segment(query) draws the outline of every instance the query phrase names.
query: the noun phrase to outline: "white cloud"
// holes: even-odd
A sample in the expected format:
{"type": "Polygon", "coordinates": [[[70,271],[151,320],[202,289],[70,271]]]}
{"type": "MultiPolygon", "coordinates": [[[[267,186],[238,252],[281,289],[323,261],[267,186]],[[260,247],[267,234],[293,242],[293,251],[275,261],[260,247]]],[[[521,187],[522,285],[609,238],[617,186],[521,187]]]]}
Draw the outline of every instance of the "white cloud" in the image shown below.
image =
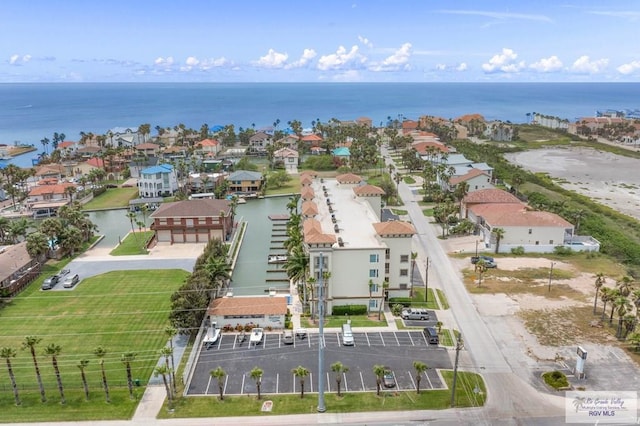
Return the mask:
{"type": "Polygon", "coordinates": [[[361,43],[365,46],[369,48],[373,48],[373,45],[371,41],[367,38],[359,35],[358,38],[361,43]]]}
{"type": "Polygon", "coordinates": [[[465,63],[463,62],[456,66],[456,71],[466,71],[468,69],[468,65],[465,63]]]}
{"type": "Polygon", "coordinates": [[[288,54],[276,52],[274,49],[269,49],[268,53],[264,56],[260,57],[259,60],[254,62],[255,66],[266,68],[283,68],[286,64],[288,58],[288,54]]]}
{"type": "Polygon", "coordinates": [[[622,65],[617,68],[616,68],[619,73],[626,75],[632,74],[639,70],[640,70],[640,61],[632,61],[632,62],[625,64],[622,65]]]}
{"type": "Polygon", "coordinates": [[[577,73],[594,74],[598,73],[602,71],[607,67],[608,63],[608,59],[602,59],[591,61],[589,56],[584,55],[577,59],[573,64],[570,70],[577,73]]]}
{"type": "Polygon", "coordinates": [[[439,71],[445,71],[447,68],[448,67],[444,64],[436,64],[435,69],[439,71]]]}
{"type": "Polygon", "coordinates": [[[507,48],[503,48],[501,53],[493,56],[488,63],[482,64],[482,69],[487,73],[501,72],[506,73],[513,73],[518,72],[525,67],[524,61],[516,62],[518,55],[511,49],[507,48]]]}
{"type": "Polygon", "coordinates": [[[462,72],[467,70],[468,68],[468,64],[464,62],[454,65],[438,64],[434,67],[436,71],[453,71],[462,72]]]}
{"type": "Polygon", "coordinates": [[[154,64],[158,66],[170,66],[174,64],[174,58],[170,56],[169,56],[165,58],[163,57],[159,57],[155,59],[154,64]]]}
{"type": "Polygon", "coordinates": [[[21,56],[17,54],[15,54],[10,57],[8,61],[10,65],[22,65],[30,61],[32,57],[30,56],[32,55],[23,55],[21,56]]]}
{"type": "Polygon", "coordinates": [[[631,21],[636,21],[640,19],[640,11],[591,11],[586,13],[598,15],[614,17],[627,19],[631,21]]]}
{"type": "Polygon", "coordinates": [[[481,11],[477,10],[441,10],[440,13],[463,15],[473,15],[491,18],[499,20],[522,20],[546,22],[553,22],[552,19],[544,15],[528,14],[504,12],[481,11]]]}
{"type": "Polygon", "coordinates": [[[548,58],[543,58],[529,66],[536,71],[545,73],[558,71],[562,69],[563,64],[557,56],[553,55],[548,58]]]}
{"type": "Polygon", "coordinates": [[[306,66],[313,58],[317,56],[316,50],[310,49],[304,49],[302,56],[296,61],[292,63],[285,65],[285,69],[298,68],[306,66]]]}
{"type": "Polygon", "coordinates": [[[333,70],[348,69],[366,62],[366,58],[360,54],[358,46],[354,45],[348,53],[344,46],[339,46],[336,53],[323,56],[318,60],[317,68],[324,71],[327,70],[333,70]]]}
{"type": "Polygon", "coordinates": [[[385,59],[379,64],[375,64],[369,69],[376,72],[383,71],[393,71],[406,70],[410,69],[410,65],[408,62],[411,56],[411,43],[405,43],[390,56],[385,59]]]}
{"type": "Polygon", "coordinates": [[[194,67],[198,65],[201,62],[195,57],[191,56],[186,59],[185,64],[190,67],[194,67]]]}

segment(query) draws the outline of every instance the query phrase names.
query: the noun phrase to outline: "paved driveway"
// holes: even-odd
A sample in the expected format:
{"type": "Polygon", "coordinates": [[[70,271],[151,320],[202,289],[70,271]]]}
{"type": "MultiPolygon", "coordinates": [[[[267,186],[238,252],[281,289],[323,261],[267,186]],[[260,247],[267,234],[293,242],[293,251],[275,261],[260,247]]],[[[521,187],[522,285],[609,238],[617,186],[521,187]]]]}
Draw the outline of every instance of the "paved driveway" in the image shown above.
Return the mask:
{"type": "MultiPolygon", "coordinates": [[[[300,392],[299,380],[292,375],[291,370],[300,365],[308,369],[310,374],[305,381],[305,391],[318,392],[317,382],[319,334],[312,333],[304,340],[296,338],[293,345],[284,345],[278,333],[266,334],[262,345],[250,346],[247,341],[241,343],[238,334],[222,334],[216,346],[209,350],[201,348],[198,361],[188,391],[190,395],[218,394],[217,380],[211,378],[209,372],[220,365],[227,373],[224,385],[226,394],[243,394],[256,393],[255,383],[248,373],[256,366],[263,369],[262,392],[270,394],[300,392]]],[[[342,346],[339,332],[325,333],[325,369],[327,377],[325,381],[327,391],[336,391],[335,373],[330,371],[330,365],[338,360],[349,368],[342,381],[342,389],[348,391],[376,391],[376,381],[372,369],[377,364],[388,366],[394,373],[397,390],[416,390],[413,361],[420,360],[430,367],[422,377],[420,389],[440,389],[445,387],[437,369],[452,369],[448,351],[436,345],[429,345],[420,331],[382,331],[378,332],[354,332],[355,345],[351,347],[342,346]]]]}

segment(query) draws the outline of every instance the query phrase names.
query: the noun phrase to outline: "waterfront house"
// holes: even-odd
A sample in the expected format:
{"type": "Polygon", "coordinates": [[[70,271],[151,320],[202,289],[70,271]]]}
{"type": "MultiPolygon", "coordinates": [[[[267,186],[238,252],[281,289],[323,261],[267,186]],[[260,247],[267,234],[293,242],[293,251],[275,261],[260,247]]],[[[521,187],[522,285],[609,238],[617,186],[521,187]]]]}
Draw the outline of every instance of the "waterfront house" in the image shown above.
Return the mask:
{"type": "Polygon", "coordinates": [[[483,204],[491,204],[495,203],[504,204],[515,204],[521,206],[525,205],[514,195],[501,189],[494,188],[492,189],[483,189],[467,193],[464,197],[461,204],[461,211],[460,216],[463,218],[467,218],[469,209],[476,205],[483,204]]]}
{"type": "Polygon", "coordinates": [[[57,150],[60,151],[60,154],[62,158],[73,157],[77,154],[76,153],[79,144],[77,142],[69,141],[64,141],[60,143],[59,144],[57,150]]]}
{"type": "Polygon", "coordinates": [[[447,191],[454,192],[459,185],[464,182],[467,184],[467,193],[470,192],[486,189],[491,189],[495,188],[491,181],[491,175],[483,170],[469,167],[463,167],[455,170],[454,175],[450,178],[447,187],[447,191]]]}
{"type": "Polygon", "coordinates": [[[273,157],[273,163],[275,164],[282,163],[285,169],[289,171],[296,171],[297,169],[299,159],[299,155],[297,151],[293,149],[284,147],[274,152],[273,157]]]}
{"type": "Polygon", "coordinates": [[[227,178],[228,184],[228,193],[238,195],[257,195],[257,193],[261,192],[264,184],[264,178],[262,174],[258,172],[242,170],[237,170],[229,175],[227,178]]]}
{"type": "Polygon", "coordinates": [[[234,219],[230,201],[217,199],[195,199],[183,201],[164,203],[150,215],[153,222],[150,228],[155,231],[155,236],[158,242],[179,243],[205,243],[216,238],[226,242],[232,233],[234,219]]]}
{"type": "Polygon", "coordinates": [[[220,152],[222,148],[222,144],[218,140],[212,139],[204,139],[195,145],[196,150],[194,151],[199,155],[205,157],[216,157],[219,152],[220,152]]]}
{"type": "Polygon", "coordinates": [[[295,150],[297,147],[300,140],[300,139],[297,135],[293,134],[288,134],[274,142],[277,146],[290,148],[295,150]]]}
{"type": "Polygon", "coordinates": [[[38,261],[30,256],[27,250],[27,242],[25,241],[12,245],[0,246],[0,294],[4,297],[13,297],[35,279],[40,275],[40,265],[38,261]]]}
{"type": "Polygon", "coordinates": [[[160,151],[160,145],[152,143],[142,143],[134,147],[136,155],[140,155],[157,157],[160,151]]]}
{"type": "Polygon", "coordinates": [[[266,149],[272,142],[272,135],[262,131],[258,131],[253,135],[249,139],[249,146],[251,151],[261,154],[264,153],[266,154],[266,149]]]}
{"type": "Polygon", "coordinates": [[[178,182],[176,170],[171,164],[162,164],[147,168],[141,171],[138,184],[139,190],[139,194],[140,198],[170,196],[175,194],[178,189],[178,182]]]}
{"type": "Polygon", "coordinates": [[[84,159],[92,158],[93,157],[97,155],[102,151],[100,147],[96,146],[85,146],[83,147],[79,147],[76,151],[76,155],[84,159]]]}
{"type": "Polygon", "coordinates": [[[106,137],[105,144],[114,147],[133,147],[146,142],[145,136],[140,133],[138,127],[115,127],[106,132],[106,137]]]}

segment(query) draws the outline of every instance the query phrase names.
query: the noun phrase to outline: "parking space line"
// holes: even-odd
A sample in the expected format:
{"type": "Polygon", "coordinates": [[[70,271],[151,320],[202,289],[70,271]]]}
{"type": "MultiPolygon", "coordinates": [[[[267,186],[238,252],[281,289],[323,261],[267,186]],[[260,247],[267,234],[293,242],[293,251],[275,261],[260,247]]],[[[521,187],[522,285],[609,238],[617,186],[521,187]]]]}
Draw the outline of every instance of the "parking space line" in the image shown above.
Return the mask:
{"type": "Polygon", "coordinates": [[[276,394],[280,393],[279,392],[279,373],[277,373],[276,376],[276,394]]]}
{"type": "Polygon", "coordinates": [[[398,382],[396,378],[395,372],[393,370],[392,372],[392,376],[393,374],[394,381],[396,385],[396,388],[400,390],[400,387],[398,382]]]}
{"type": "MultiPolygon", "coordinates": [[[[308,339],[307,337],[308,343],[308,347],[311,348],[311,338],[312,340],[311,334],[308,334],[308,339]]],[[[295,394],[295,391],[294,392],[295,394]]]]}
{"type": "Polygon", "coordinates": [[[218,342],[218,349],[220,349],[222,341],[222,337],[220,336],[219,335],[218,342]]]}
{"type": "Polygon", "coordinates": [[[368,345],[371,346],[368,335],[369,334],[365,332],[365,336],[367,340],[368,345]]]}
{"type": "Polygon", "coordinates": [[[310,387],[309,392],[313,392],[313,375],[310,371],[309,375],[310,387]]]}
{"type": "Polygon", "coordinates": [[[416,389],[416,384],[412,375],[412,372],[410,371],[408,371],[408,374],[412,384],[413,388],[416,389]]]}
{"type": "Polygon", "coordinates": [[[238,335],[234,336],[234,341],[232,349],[236,349],[236,345],[238,342],[238,336],[236,336],[238,335]]]}
{"type": "Polygon", "coordinates": [[[242,381],[240,394],[242,395],[244,392],[244,388],[246,376],[247,375],[243,373],[242,377],[242,381]]]}
{"type": "Polygon", "coordinates": [[[342,373],[343,375],[343,379],[345,392],[348,392],[348,388],[347,381],[346,373],[342,373]]]}
{"type": "Polygon", "coordinates": [[[208,392],[212,378],[212,376],[209,376],[209,377],[206,389],[205,390],[205,395],[209,394],[208,393],[208,392]]]}
{"type": "Polygon", "coordinates": [[[431,389],[434,389],[433,385],[430,380],[427,374],[425,373],[427,372],[423,373],[427,379],[427,380],[429,383],[429,385],[431,389]]]}
{"type": "Polygon", "coordinates": [[[400,345],[396,332],[393,332],[393,334],[396,340],[397,345],[400,346],[400,345]]]}
{"type": "Polygon", "coordinates": [[[426,345],[429,346],[429,344],[424,333],[422,333],[422,337],[426,345]]]}
{"type": "Polygon", "coordinates": [[[327,378],[326,385],[327,383],[327,392],[331,392],[330,385],[330,379],[328,371],[326,374],[327,378]]]}
{"type": "Polygon", "coordinates": [[[227,384],[228,382],[229,376],[228,373],[225,377],[225,382],[223,388],[223,394],[226,393],[227,384]]]}
{"type": "Polygon", "coordinates": [[[359,372],[361,381],[362,389],[364,391],[366,390],[363,377],[362,374],[362,372],[359,372]]]}
{"type": "Polygon", "coordinates": [[[386,346],[386,344],[383,337],[382,332],[378,332],[378,333],[380,336],[383,346],[386,346]]]}
{"type": "Polygon", "coordinates": [[[292,375],[293,387],[293,392],[295,395],[296,391],[296,379],[295,375],[292,375]]]}
{"type": "Polygon", "coordinates": [[[409,337],[412,345],[415,346],[415,344],[413,340],[412,335],[410,332],[407,332],[407,334],[409,337]]]}
{"type": "Polygon", "coordinates": [[[339,348],[341,346],[340,337],[339,333],[336,333],[337,343],[339,348]]]}

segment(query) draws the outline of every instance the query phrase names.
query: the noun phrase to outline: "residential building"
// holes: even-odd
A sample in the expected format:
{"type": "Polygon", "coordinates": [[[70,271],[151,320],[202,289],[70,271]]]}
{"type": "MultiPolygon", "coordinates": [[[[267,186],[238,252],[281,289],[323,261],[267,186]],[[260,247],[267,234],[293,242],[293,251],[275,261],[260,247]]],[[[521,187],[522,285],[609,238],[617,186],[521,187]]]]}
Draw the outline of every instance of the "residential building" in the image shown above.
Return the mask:
{"type": "Polygon", "coordinates": [[[458,185],[464,182],[467,184],[467,192],[471,192],[486,189],[491,189],[495,188],[491,181],[491,175],[488,173],[480,169],[464,167],[461,171],[466,173],[460,174],[455,173],[449,180],[448,187],[447,189],[453,193],[458,185]]]}
{"type": "Polygon", "coordinates": [[[476,205],[483,204],[491,204],[495,203],[506,204],[516,204],[520,206],[525,205],[514,195],[501,189],[493,188],[495,189],[485,189],[469,192],[463,199],[461,205],[461,212],[460,216],[463,218],[467,218],[469,209],[476,205]]]}
{"type": "Polygon", "coordinates": [[[386,297],[408,296],[410,291],[410,264],[412,237],[417,232],[411,223],[399,221],[380,222],[381,189],[363,182],[361,177],[353,174],[345,174],[333,179],[312,179],[311,184],[303,188],[307,197],[311,194],[309,187],[316,195],[314,199],[303,203],[303,230],[305,249],[310,255],[310,276],[326,285],[327,313],[331,312],[333,306],[351,304],[368,305],[372,311],[377,311],[386,297]],[[329,272],[330,276],[324,276],[323,272],[329,272]]]}
{"type": "Polygon", "coordinates": [[[261,153],[266,153],[266,148],[271,144],[272,140],[272,136],[267,133],[262,131],[258,131],[253,135],[249,139],[249,145],[250,149],[254,152],[261,153]]]}
{"type": "Polygon", "coordinates": [[[300,140],[300,139],[297,135],[293,134],[288,134],[283,137],[275,142],[276,145],[293,149],[297,149],[298,144],[300,140]]]}
{"type": "Polygon", "coordinates": [[[68,157],[74,157],[78,148],[78,144],[77,142],[69,141],[64,141],[60,143],[59,144],[57,149],[60,151],[61,157],[65,158],[68,157]]]}
{"type": "Polygon", "coordinates": [[[196,144],[195,149],[196,147],[196,153],[204,157],[216,157],[219,152],[220,152],[222,148],[222,144],[218,140],[210,139],[204,139],[196,144]]]}
{"type": "Polygon", "coordinates": [[[146,142],[148,143],[142,143],[135,146],[134,148],[136,155],[140,155],[158,157],[160,150],[160,145],[152,143],[146,142]]]}
{"type": "Polygon", "coordinates": [[[171,164],[162,164],[147,168],[141,171],[138,184],[139,190],[139,196],[142,198],[152,197],[171,196],[178,190],[178,183],[176,170],[171,164]]]}
{"type": "Polygon", "coordinates": [[[112,147],[133,147],[146,142],[145,136],[140,133],[138,127],[116,127],[107,131],[105,143],[106,144],[112,147]]]}
{"type": "Polygon", "coordinates": [[[210,199],[194,199],[183,201],[164,203],[156,210],[150,216],[153,221],[151,228],[155,233],[158,242],[183,243],[205,243],[216,238],[226,242],[232,233],[234,220],[231,204],[228,200],[210,199]]]}
{"type": "Polygon", "coordinates": [[[285,297],[277,296],[234,296],[214,299],[210,302],[207,312],[210,324],[215,322],[219,328],[234,328],[238,326],[252,325],[256,327],[280,329],[283,329],[285,325],[285,317],[287,313],[287,301],[285,297]]]}
{"type": "Polygon", "coordinates": [[[31,258],[27,250],[27,242],[24,241],[17,244],[5,246],[0,246],[0,294],[4,297],[13,297],[39,276],[41,264],[35,259],[31,258]]]}
{"type": "Polygon", "coordinates": [[[274,152],[273,157],[273,162],[276,164],[281,162],[284,166],[285,170],[292,171],[297,171],[297,168],[299,159],[299,155],[298,151],[290,148],[285,147],[278,150],[274,152]]]}
{"type": "Polygon", "coordinates": [[[264,178],[262,174],[258,172],[242,170],[239,170],[232,173],[227,177],[228,185],[228,193],[238,195],[257,195],[257,193],[261,192],[264,184],[264,178]]]}

